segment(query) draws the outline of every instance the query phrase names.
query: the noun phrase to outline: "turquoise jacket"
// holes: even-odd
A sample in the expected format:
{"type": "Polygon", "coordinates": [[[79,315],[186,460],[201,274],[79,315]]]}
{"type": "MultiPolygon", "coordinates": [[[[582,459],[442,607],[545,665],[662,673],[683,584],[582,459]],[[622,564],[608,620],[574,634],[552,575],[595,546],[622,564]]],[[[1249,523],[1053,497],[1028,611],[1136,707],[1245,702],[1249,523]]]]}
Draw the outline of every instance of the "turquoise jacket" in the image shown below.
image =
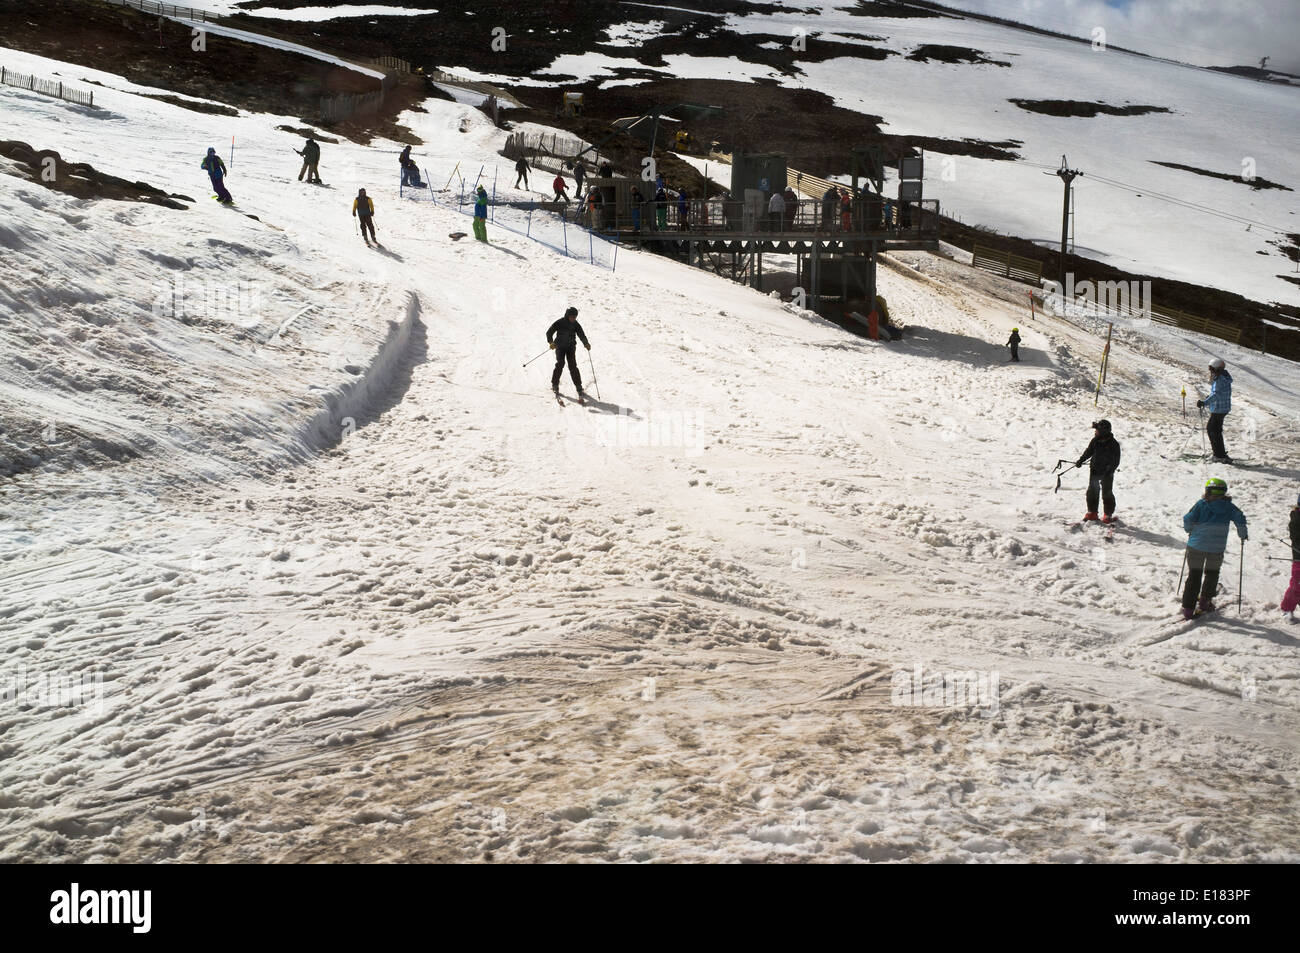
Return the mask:
{"type": "Polygon", "coordinates": [[[1244,513],[1227,497],[1220,498],[1199,500],[1183,518],[1185,531],[1189,533],[1188,546],[1201,552],[1222,553],[1226,548],[1229,522],[1236,523],[1239,538],[1247,540],[1247,522],[1244,513]]]}

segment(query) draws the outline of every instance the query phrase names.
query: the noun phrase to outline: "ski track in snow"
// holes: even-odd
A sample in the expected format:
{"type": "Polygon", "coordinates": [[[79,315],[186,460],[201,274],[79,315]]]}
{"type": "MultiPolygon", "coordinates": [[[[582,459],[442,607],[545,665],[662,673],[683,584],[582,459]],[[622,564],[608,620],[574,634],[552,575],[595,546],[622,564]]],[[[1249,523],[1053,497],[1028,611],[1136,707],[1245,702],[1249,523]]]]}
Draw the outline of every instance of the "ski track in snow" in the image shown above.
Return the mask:
{"type": "MultiPolygon", "coordinates": [[[[1097,334],[1059,319],[1028,320],[1023,288],[936,255],[906,252],[880,274],[881,290],[910,331],[902,343],[879,345],[718,278],[624,248],[613,273],[488,226],[508,249],[446,239],[467,222],[447,206],[397,198],[394,144],[324,146],[321,170],[334,192],[296,184],[284,116],[184,117],[219,143],[234,124],[241,146],[230,185],[239,203],[284,232],[214,206],[195,185],[201,148],[167,137],[183,110],[119,91],[104,92],[108,123],[9,88],[0,97],[19,139],[200,200],[187,213],[122,203],[84,203],[9,178],[1,195],[5,323],[0,405],[20,421],[4,438],[31,449],[49,419],[77,447],[94,438],[132,450],[122,459],[75,463],[71,451],[3,485],[0,673],[7,681],[102,671],[97,702],[70,707],[31,697],[0,708],[0,857],[6,860],[813,860],[1296,861],[1297,630],[1277,621],[1285,564],[1263,560],[1296,495],[1295,366],[1222,345],[1238,376],[1229,446],[1267,466],[1226,474],[1252,523],[1242,614],[1225,590],[1221,617],[1186,627],[1171,622],[1183,515],[1207,475],[1201,462],[1162,459],[1198,439],[1176,408],[1179,387],[1200,384],[1208,342],[1161,327],[1118,326],[1107,393],[1093,410],[1097,334]],[[1099,414],[1111,417],[1124,450],[1115,541],[1065,528],[1083,503],[1080,478],[1052,494],[1054,460],[1080,453],[1099,414]],[[604,400],[558,409],[547,393],[549,355],[521,370],[568,303],[580,307],[604,400]],[[180,321],[154,310],[158,283],[193,271],[218,284],[238,276],[262,290],[257,322],[180,321]],[[892,681],[915,667],[1000,674],[997,708],[898,706],[892,681]],[[382,254],[358,243],[347,209],[358,184],[376,196],[382,254]],[[1025,364],[1004,364],[1010,326],[1021,326],[1025,364]]],[[[493,166],[502,135],[468,107],[434,100],[402,119],[427,141],[420,161],[439,184],[456,164],[493,166]]],[[[562,234],[539,213],[534,233],[562,234]]],[[[1235,555],[1223,582],[1235,594],[1235,555]]]]}

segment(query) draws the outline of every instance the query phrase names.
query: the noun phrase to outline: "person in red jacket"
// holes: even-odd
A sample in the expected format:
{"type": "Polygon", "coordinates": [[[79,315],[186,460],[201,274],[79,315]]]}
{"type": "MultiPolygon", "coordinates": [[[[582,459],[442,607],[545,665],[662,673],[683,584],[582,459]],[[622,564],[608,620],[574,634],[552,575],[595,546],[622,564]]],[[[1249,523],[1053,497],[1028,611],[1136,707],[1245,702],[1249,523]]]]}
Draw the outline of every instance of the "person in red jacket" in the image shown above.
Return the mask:
{"type": "Polygon", "coordinates": [[[555,200],[558,201],[562,199],[566,204],[570,201],[567,192],[567,185],[562,175],[557,175],[553,182],[553,189],[555,193],[555,200]]]}

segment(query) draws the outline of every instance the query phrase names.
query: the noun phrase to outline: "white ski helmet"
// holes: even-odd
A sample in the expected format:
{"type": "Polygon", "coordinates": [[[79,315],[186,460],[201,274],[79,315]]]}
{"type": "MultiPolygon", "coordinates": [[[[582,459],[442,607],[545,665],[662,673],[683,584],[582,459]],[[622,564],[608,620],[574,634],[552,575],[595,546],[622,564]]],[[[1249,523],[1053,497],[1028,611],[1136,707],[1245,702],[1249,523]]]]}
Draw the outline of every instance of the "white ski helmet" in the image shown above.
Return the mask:
{"type": "Polygon", "coordinates": [[[1223,370],[1225,367],[1225,362],[1220,357],[1210,361],[1209,368],[1215,370],[1223,370]]]}

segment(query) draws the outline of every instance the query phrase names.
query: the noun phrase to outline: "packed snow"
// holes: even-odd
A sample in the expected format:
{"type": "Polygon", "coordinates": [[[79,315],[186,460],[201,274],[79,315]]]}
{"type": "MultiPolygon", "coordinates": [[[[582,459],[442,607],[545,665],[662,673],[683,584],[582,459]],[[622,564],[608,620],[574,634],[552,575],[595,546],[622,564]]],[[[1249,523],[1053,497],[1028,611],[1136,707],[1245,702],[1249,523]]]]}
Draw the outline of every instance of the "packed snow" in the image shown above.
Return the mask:
{"type": "Polygon", "coordinates": [[[572,227],[542,211],[514,232],[550,177],[516,191],[502,133],[470,106],[435,100],[400,118],[427,143],[414,153],[434,189],[398,196],[396,143],[322,145],[323,188],[299,183],[291,116],[205,116],[147,98],[123,78],[3,51],[17,69],[106,82],[95,111],[0,87],[9,136],[197,200],[188,211],[73,198],[6,175],[0,197],[0,406],[5,436],[48,462],[2,483],[0,859],[54,861],[673,860],[1295,862],[1299,631],[1281,620],[1286,518],[1297,497],[1296,365],[1139,320],[1117,324],[1107,386],[1093,407],[1103,329],[1093,319],[1030,317],[1024,288],[935,253],[898,253],[880,273],[880,289],[909,333],[894,344],[871,342],[775,298],[631,247],[597,265],[554,246],[572,227]],[[1209,475],[1223,475],[1250,519],[1240,613],[1232,550],[1215,618],[1173,623],[1184,514],[1209,475]],[[1080,479],[1053,494],[1055,460],[1077,457],[1103,414],[1124,447],[1115,538],[1067,526],[1083,512],[1080,479]],[[1237,376],[1228,447],[1253,467],[1219,471],[1182,455],[1201,443],[1192,402],[1214,354],[1237,376]],[[579,354],[591,405],[552,400],[544,330],[572,304],[594,346],[579,354]],[[499,174],[491,245],[448,236],[468,229],[454,167],[470,182],[499,174]],[[198,160],[235,136],[231,210],[210,202],[198,160]],[[349,210],[358,186],[375,197],[380,250],[360,243],[349,210]],[[1008,365],[1003,341],[1019,326],[1025,364],[1008,365]],[[75,462],[88,446],[106,447],[102,461],[75,462]]]}

